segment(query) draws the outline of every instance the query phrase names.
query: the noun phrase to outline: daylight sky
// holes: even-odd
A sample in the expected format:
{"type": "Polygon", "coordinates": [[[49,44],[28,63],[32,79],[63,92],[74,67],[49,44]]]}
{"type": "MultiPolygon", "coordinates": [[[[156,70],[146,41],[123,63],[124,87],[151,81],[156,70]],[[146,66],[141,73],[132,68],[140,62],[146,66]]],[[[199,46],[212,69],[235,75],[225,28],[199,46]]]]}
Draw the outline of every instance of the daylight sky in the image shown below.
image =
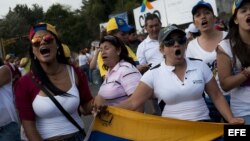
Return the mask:
{"type": "Polygon", "coordinates": [[[37,5],[42,6],[44,11],[48,11],[46,10],[54,3],[59,3],[65,5],[69,5],[71,8],[71,10],[80,9],[80,8],[82,4],[82,0],[0,0],[0,18],[1,18],[7,14],[9,10],[9,8],[13,9],[16,5],[17,4],[25,4],[29,7],[31,8],[32,6],[32,4],[39,4],[37,5]]]}

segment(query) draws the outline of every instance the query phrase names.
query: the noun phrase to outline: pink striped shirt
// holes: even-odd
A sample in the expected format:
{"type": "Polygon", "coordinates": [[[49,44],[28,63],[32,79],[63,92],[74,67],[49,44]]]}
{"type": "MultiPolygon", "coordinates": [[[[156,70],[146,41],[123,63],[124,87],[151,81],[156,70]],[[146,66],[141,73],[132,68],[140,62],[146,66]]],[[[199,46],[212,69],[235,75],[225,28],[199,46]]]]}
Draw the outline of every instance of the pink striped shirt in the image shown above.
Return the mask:
{"type": "Polygon", "coordinates": [[[122,60],[121,61],[117,63],[115,67],[111,70],[108,70],[108,72],[102,85],[101,86],[99,91],[98,94],[105,98],[109,106],[110,105],[116,105],[122,101],[126,99],[133,93],[137,86],[140,80],[141,76],[140,72],[138,71],[136,67],[129,63],[122,60]]]}

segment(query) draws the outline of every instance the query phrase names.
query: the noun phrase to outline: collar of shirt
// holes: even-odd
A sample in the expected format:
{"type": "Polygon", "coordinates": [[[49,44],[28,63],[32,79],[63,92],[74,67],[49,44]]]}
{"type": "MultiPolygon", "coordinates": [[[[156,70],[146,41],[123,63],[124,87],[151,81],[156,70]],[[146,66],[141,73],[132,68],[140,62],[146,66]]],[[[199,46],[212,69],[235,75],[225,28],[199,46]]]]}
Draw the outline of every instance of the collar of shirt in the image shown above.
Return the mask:
{"type": "Polygon", "coordinates": [[[149,34],[145,40],[146,43],[153,42],[158,42],[158,40],[151,39],[149,36],[149,34]]]}
{"type": "Polygon", "coordinates": [[[120,60],[115,66],[112,70],[108,69],[107,76],[111,75],[112,73],[117,71],[120,67],[123,62],[126,62],[124,60],[120,60]]]}
{"type": "MultiPolygon", "coordinates": [[[[186,72],[187,72],[191,71],[196,70],[195,66],[191,65],[193,64],[189,62],[192,62],[187,58],[185,58],[187,65],[187,67],[186,72]]],[[[165,62],[165,60],[161,62],[161,65],[165,67],[164,68],[170,72],[172,72],[175,68],[175,66],[166,65],[165,62]]]]}

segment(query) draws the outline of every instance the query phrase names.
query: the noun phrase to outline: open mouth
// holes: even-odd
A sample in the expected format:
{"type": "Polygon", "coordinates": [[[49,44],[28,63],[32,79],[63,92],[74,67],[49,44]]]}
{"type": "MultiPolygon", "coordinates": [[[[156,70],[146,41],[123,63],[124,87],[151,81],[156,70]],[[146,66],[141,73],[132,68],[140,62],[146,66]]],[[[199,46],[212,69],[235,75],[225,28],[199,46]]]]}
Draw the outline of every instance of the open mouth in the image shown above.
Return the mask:
{"type": "Polygon", "coordinates": [[[175,52],[176,57],[177,56],[181,55],[181,50],[179,49],[178,48],[175,52]]]}
{"type": "Polygon", "coordinates": [[[203,21],[202,21],[201,25],[203,26],[208,24],[209,23],[205,20],[203,21]]]}
{"type": "Polygon", "coordinates": [[[104,60],[108,58],[107,56],[102,56],[103,61],[104,60]]]}
{"type": "Polygon", "coordinates": [[[249,16],[246,20],[247,23],[250,24],[250,18],[249,16]]]}
{"type": "Polygon", "coordinates": [[[50,49],[48,48],[42,47],[41,49],[40,47],[40,52],[42,55],[47,54],[51,53],[50,52],[50,49]]]}

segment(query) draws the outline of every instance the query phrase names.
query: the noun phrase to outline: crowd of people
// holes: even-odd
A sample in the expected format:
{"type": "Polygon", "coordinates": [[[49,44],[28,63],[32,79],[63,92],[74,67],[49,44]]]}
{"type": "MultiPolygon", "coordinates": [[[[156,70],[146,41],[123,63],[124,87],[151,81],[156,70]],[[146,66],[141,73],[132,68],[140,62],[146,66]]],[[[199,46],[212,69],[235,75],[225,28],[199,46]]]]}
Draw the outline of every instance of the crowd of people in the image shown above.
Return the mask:
{"type": "Polygon", "coordinates": [[[63,44],[59,38],[55,26],[48,23],[38,23],[32,27],[29,32],[30,45],[28,55],[20,59],[9,53],[4,59],[0,59],[0,110],[2,114],[0,118],[0,141],[21,141],[21,134],[31,141],[53,141],[57,140],[70,141],[82,141],[85,137],[84,124],[81,119],[81,115],[97,114],[102,106],[110,105],[144,113],[148,113],[144,104],[150,101],[154,112],[149,113],[182,120],[239,124],[250,125],[250,99],[249,95],[250,89],[250,10],[250,2],[246,0],[236,0],[234,4],[228,27],[222,22],[218,23],[212,7],[209,3],[200,0],[192,9],[193,21],[185,31],[176,25],[169,25],[163,28],[160,18],[155,14],[148,14],[145,19],[145,28],[147,35],[141,40],[137,37],[135,27],[129,25],[121,18],[115,17],[108,20],[106,29],[99,40],[94,40],[89,48],[81,48],[78,55],[73,54],[67,45],[63,44]],[[97,96],[92,96],[89,85],[98,84],[99,88],[97,96]]]}

